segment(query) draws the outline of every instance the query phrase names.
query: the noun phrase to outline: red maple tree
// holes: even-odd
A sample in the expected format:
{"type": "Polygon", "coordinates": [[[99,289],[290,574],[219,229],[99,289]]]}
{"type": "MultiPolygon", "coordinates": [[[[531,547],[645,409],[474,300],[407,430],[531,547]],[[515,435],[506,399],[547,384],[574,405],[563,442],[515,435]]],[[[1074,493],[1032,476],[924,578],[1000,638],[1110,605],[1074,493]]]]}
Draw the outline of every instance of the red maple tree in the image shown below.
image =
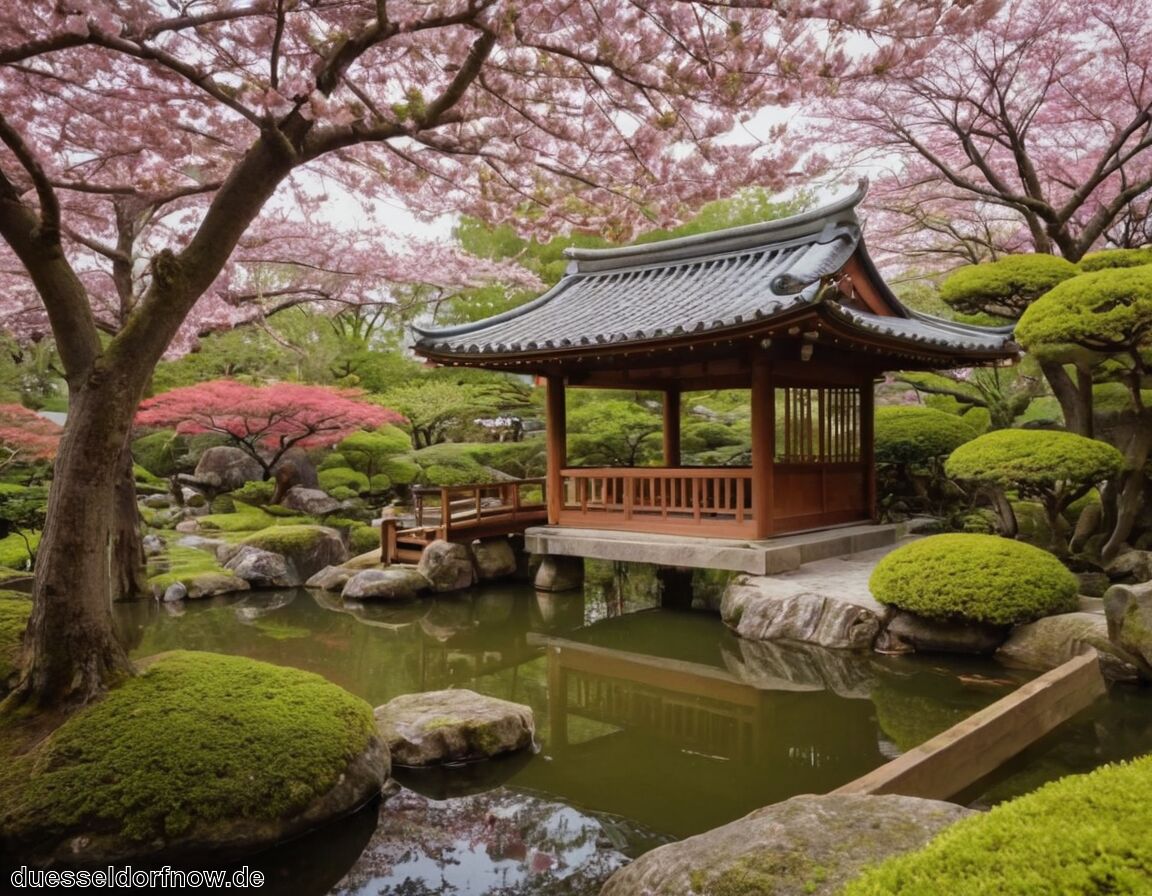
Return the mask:
{"type": "Polygon", "coordinates": [[[136,417],[137,426],[174,427],[180,434],[218,433],[259,461],[268,479],[277,462],[292,447],[320,447],[334,444],[355,431],[403,421],[403,417],[393,410],[361,400],[362,391],[319,386],[287,383],[259,386],[223,379],[175,389],[142,402],[136,417]]]}

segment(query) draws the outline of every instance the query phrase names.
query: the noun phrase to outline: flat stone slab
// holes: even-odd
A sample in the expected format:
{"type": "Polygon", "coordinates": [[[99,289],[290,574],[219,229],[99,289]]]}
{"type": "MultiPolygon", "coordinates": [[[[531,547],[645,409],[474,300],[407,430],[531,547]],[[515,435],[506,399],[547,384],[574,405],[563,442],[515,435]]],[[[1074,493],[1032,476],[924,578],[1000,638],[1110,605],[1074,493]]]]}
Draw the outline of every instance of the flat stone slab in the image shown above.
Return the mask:
{"type": "Polygon", "coordinates": [[[613,874],[599,896],[686,896],[690,894],[772,894],[776,896],[831,896],[866,867],[892,855],[918,849],[941,830],[973,812],[951,803],[892,795],[880,796],[804,795],[760,809],[743,818],[707,832],[648,852],[630,865],[613,874]]]}
{"type": "Polygon", "coordinates": [[[388,745],[395,765],[422,766],[440,763],[476,760],[530,747],[534,739],[534,717],[531,707],[475,693],[466,689],[450,689],[400,696],[375,710],[377,728],[382,738],[388,745]]]}
{"type": "Polygon", "coordinates": [[[774,575],[831,558],[856,555],[893,545],[904,530],[901,524],[882,525],[862,524],[755,541],[715,538],[701,538],[561,527],[532,527],[525,531],[525,549],[533,554],[625,561],[671,566],[728,570],[758,575],[774,575]]]}

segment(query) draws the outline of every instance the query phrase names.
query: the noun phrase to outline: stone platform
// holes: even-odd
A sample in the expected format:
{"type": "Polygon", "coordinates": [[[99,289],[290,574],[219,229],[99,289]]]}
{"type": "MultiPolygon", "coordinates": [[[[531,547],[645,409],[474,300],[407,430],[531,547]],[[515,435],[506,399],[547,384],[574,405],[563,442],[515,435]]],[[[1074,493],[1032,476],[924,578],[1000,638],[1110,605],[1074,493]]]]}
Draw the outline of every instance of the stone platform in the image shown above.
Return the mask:
{"type": "Polygon", "coordinates": [[[905,532],[904,524],[860,524],[775,537],[757,541],[678,536],[546,526],[528,528],[525,533],[525,549],[532,554],[647,563],[664,566],[728,570],[756,575],[774,575],[799,569],[802,565],[826,559],[845,557],[892,546],[905,532]]]}

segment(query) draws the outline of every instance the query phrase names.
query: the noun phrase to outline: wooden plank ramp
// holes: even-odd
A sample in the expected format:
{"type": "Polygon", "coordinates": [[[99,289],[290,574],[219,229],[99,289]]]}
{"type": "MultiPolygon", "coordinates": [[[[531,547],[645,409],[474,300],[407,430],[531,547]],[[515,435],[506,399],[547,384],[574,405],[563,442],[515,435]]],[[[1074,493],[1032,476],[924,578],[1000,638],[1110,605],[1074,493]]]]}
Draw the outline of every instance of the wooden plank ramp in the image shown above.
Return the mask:
{"type": "Polygon", "coordinates": [[[961,792],[1089,706],[1107,691],[1096,652],[1090,650],[1025,684],[1012,693],[883,766],[833,791],[838,794],[893,794],[946,800],[961,792]]]}

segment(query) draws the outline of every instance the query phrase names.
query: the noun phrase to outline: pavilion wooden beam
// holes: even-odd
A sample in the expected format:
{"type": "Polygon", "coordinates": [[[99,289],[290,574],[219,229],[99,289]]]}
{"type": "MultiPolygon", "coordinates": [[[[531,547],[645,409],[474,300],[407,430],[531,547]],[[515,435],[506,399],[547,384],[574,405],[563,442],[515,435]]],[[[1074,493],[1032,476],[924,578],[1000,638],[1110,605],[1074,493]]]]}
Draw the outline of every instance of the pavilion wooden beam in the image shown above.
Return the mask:
{"type": "Polygon", "coordinates": [[[669,467],[679,467],[681,463],[681,391],[676,388],[669,388],[664,391],[663,400],[663,450],[664,466],[669,467]]]}
{"type": "Polygon", "coordinates": [[[563,377],[550,376],[545,379],[546,387],[547,493],[548,521],[552,525],[558,524],[563,502],[562,485],[562,471],[567,465],[567,431],[565,382],[563,377]]]}
{"type": "Polygon", "coordinates": [[[772,518],[774,455],[775,403],[770,362],[762,355],[754,359],[751,386],[752,495],[751,502],[757,538],[768,537],[773,532],[772,518]]]}

